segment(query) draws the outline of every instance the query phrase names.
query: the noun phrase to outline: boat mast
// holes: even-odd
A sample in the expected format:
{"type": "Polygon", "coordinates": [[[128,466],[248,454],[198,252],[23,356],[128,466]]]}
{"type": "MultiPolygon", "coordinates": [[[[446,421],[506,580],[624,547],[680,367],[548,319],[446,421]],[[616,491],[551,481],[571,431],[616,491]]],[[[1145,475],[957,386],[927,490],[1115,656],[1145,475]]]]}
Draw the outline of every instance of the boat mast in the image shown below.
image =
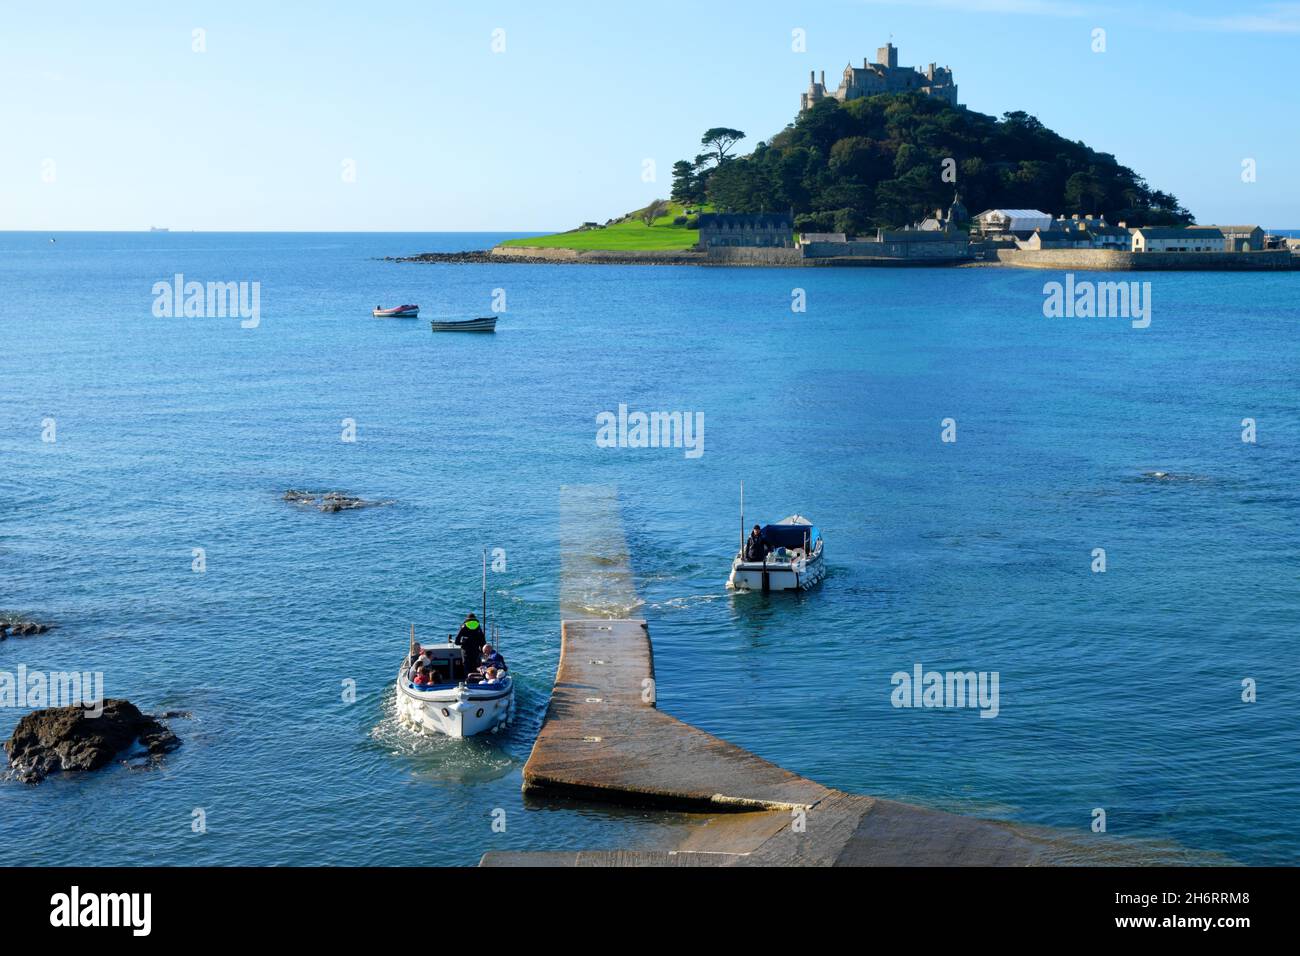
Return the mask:
{"type": "Polygon", "coordinates": [[[482,569],[482,606],[483,622],[482,626],[486,636],[487,632],[486,594],[486,549],[483,549],[482,556],[483,560],[482,569]]]}
{"type": "Polygon", "coordinates": [[[744,498],[744,484],[742,479],[740,485],[740,554],[743,561],[745,549],[745,539],[744,498]]]}

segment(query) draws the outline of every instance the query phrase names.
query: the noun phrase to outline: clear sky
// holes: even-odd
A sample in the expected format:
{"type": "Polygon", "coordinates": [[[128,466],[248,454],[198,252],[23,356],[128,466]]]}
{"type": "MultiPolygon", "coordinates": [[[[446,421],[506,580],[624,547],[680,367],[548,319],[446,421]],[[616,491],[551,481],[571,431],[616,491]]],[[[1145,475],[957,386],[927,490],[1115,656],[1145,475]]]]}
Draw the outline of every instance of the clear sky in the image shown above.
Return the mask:
{"type": "Polygon", "coordinates": [[[792,122],[810,70],[826,70],[828,81],[893,37],[903,65],[951,65],[963,104],[989,114],[1024,109],[1058,132],[1107,152],[1181,199],[1202,222],[1257,222],[1273,228],[1300,228],[1300,2],[1091,2],[1076,0],[870,0],[658,2],[300,2],[293,0],[104,3],[6,0],[0,20],[0,229],[137,229],[155,225],[204,230],[553,230],[619,215],[669,191],[671,163],[697,154],[702,130],[720,124],[748,131],[747,148],[792,122]],[[1256,160],[1257,181],[1242,183],[1242,160],[1256,160]],[[1106,52],[1093,52],[1095,28],[1106,30],[1106,52]],[[792,50],[795,29],[806,31],[806,52],[792,50]],[[644,182],[645,160],[655,160],[657,182],[644,182]]]}

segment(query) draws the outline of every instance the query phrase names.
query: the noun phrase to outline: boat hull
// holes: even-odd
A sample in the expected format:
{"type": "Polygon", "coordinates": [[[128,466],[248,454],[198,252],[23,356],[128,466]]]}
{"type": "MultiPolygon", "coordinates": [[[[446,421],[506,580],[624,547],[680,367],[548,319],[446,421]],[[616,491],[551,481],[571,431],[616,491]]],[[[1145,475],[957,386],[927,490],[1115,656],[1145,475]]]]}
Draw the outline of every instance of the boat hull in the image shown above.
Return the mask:
{"type": "Polygon", "coordinates": [[[397,682],[397,713],[402,722],[423,733],[437,733],[453,738],[464,738],[484,733],[497,733],[509,723],[513,713],[514,693],[512,678],[508,678],[490,690],[478,690],[475,686],[442,688],[426,691],[415,689],[400,673],[397,682]]]}
{"type": "Polygon", "coordinates": [[[413,319],[418,318],[419,314],[418,310],[401,311],[373,310],[372,313],[373,317],[380,318],[396,318],[413,319]]]}
{"type": "Polygon", "coordinates": [[[765,566],[760,562],[746,562],[737,558],[734,562],[726,585],[730,589],[740,591],[803,591],[813,588],[825,578],[825,563],[820,551],[814,557],[793,562],[770,562],[765,566]],[[766,575],[766,588],[763,582],[766,575]]]}
{"type": "Polygon", "coordinates": [[[496,316],[489,316],[466,320],[441,321],[437,320],[431,320],[431,329],[435,332],[495,332],[496,316]]]}

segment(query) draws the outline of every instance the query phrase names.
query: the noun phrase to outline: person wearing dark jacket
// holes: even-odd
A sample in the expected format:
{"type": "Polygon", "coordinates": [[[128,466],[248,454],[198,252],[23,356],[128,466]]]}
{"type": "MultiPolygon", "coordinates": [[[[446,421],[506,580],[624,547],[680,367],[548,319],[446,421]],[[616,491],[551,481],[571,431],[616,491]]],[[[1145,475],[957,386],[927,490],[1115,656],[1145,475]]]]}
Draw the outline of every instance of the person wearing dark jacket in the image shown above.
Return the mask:
{"type": "Polygon", "coordinates": [[[755,524],[750,536],[746,542],[744,556],[744,560],[750,562],[762,562],[770,551],[767,541],[763,537],[760,526],[755,524]]]}
{"type": "Polygon", "coordinates": [[[494,667],[500,672],[504,673],[507,669],[506,663],[504,658],[500,653],[495,650],[491,644],[486,644],[482,651],[480,662],[482,668],[494,667]]]}
{"type": "Polygon", "coordinates": [[[481,623],[477,620],[475,613],[470,612],[465,620],[455,638],[455,644],[463,648],[465,669],[466,675],[478,668],[482,649],[486,641],[481,623]]]}

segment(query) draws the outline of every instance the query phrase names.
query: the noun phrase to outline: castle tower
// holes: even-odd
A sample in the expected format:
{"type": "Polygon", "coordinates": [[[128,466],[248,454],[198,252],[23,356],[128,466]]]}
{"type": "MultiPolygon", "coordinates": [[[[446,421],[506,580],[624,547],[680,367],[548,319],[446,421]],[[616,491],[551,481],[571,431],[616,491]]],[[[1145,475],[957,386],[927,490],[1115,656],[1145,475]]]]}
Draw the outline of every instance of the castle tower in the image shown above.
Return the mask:
{"type": "Polygon", "coordinates": [[[892,69],[898,68],[898,49],[890,42],[884,47],[877,49],[877,63],[892,69]]]}

